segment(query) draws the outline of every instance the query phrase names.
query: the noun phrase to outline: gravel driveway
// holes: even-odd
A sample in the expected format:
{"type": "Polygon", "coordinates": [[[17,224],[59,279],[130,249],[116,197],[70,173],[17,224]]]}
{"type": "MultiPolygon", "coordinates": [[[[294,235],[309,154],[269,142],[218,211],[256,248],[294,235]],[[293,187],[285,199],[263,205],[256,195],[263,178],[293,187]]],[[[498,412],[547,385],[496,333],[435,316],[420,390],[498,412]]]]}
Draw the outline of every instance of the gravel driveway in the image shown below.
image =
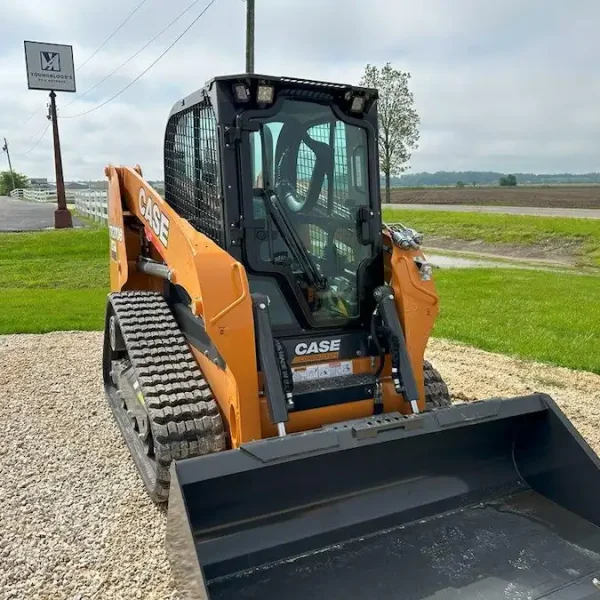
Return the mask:
{"type": "MultiPolygon", "coordinates": [[[[165,514],[148,500],[103,396],[100,377],[101,341],[100,333],[55,333],[44,335],[0,336],[0,420],[7,435],[0,451],[0,599],[105,600],[120,599],[171,600],[176,598],[164,550],[165,514]]],[[[448,342],[433,339],[428,355],[446,378],[454,395],[461,400],[544,391],[551,393],[598,453],[600,449],[600,376],[510,359],[448,342]]]]}

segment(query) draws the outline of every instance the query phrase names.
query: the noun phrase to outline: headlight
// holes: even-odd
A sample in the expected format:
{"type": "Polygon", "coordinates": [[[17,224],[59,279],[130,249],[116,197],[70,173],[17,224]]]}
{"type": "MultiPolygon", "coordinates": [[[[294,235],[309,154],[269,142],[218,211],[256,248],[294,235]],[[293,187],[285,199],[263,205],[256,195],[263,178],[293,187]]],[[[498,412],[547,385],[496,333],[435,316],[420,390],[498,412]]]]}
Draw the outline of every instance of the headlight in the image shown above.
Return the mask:
{"type": "Polygon", "coordinates": [[[363,112],[365,105],[365,97],[363,96],[358,95],[353,97],[351,105],[351,110],[352,112],[361,113],[363,112]]]}
{"type": "Polygon", "coordinates": [[[267,85],[259,85],[257,92],[257,102],[263,104],[269,104],[273,102],[274,96],[274,87],[267,85]]]}
{"type": "Polygon", "coordinates": [[[235,97],[238,102],[248,102],[250,99],[250,94],[248,86],[244,83],[238,83],[234,85],[234,93],[235,97]]]}

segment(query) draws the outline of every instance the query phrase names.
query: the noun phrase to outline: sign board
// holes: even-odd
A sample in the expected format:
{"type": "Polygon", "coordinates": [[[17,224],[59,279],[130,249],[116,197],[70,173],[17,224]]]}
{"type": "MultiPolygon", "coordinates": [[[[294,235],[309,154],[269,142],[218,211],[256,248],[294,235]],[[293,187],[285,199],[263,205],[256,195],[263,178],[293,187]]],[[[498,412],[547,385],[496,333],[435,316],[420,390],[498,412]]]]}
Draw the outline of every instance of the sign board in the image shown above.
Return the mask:
{"type": "Polygon", "coordinates": [[[50,90],[68,92],[75,92],[76,88],[72,46],[68,45],[44,43],[40,42],[25,41],[25,54],[28,83],[28,88],[36,90],[50,90]]]}

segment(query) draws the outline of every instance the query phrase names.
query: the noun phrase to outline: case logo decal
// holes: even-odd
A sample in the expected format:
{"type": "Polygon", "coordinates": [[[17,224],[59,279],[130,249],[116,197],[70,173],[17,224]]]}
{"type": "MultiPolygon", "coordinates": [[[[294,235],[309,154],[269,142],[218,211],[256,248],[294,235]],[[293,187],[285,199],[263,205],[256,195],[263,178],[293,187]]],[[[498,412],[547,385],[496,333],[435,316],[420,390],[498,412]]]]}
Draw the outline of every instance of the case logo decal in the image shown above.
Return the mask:
{"type": "Polygon", "coordinates": [[[296,345],[294,351],[297,356],[301,356],[334,352],[339,352],[340,349],[341,339],[334,339],[332,340],[327,340],[315,341],[308,343],[303,342],[296,345]]]}
{"type": "Polygon", "coordinates": [[[169,229],[169,219],[160,209],[158,205],[152,197],[147,197],[144,188],[140,188],[138,200],[140,213],[143,218],[147,223],[152,231],[160,241],[162,245],[166,248],[168,247],[169,229]]]}

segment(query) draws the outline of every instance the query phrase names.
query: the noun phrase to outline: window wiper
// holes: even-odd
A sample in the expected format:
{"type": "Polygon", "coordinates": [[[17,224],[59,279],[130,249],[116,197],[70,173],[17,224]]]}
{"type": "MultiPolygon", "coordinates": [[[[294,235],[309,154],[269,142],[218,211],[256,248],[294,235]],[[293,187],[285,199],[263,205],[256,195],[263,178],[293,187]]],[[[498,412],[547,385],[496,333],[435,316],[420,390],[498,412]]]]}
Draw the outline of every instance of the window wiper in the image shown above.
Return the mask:
{"type": "Polygon", "coordinates": [[[296,260],[307,277],[310,284],[321,290],[325,289],[327,285],[326,277],[322,276],[298,235],[281,205],[278,195],[273,189],[265,188],[264,193],[265,204],[268,214],[272,219],[283,238],[294,255],[296,260]]]}

